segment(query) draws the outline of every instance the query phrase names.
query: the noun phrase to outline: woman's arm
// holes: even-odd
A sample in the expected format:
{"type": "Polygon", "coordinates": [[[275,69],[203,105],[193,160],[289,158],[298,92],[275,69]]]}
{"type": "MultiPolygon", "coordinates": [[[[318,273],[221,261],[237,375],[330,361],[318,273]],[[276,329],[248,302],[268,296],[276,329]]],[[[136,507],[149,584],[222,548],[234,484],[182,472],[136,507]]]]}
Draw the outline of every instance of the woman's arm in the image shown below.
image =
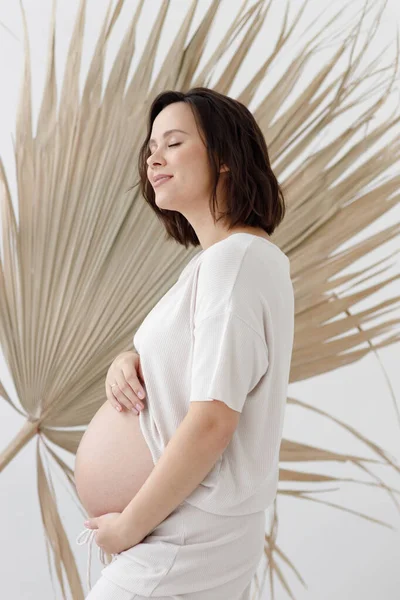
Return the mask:
{"type": "Polygon", "coordinates": [[[229,443],[233,433],[232,429],[218,423],[212,423],[205,410],[204,418],[199,417],[201,411],[189,411],[186,416],[167,445],[162,455],[144,484],[121,514],[121,525],[128,535],[132,532],[132,537],[137,539],[139,534],[141,540],[152,531],[180,504],[196,489],[213,467],[229,443]]]}

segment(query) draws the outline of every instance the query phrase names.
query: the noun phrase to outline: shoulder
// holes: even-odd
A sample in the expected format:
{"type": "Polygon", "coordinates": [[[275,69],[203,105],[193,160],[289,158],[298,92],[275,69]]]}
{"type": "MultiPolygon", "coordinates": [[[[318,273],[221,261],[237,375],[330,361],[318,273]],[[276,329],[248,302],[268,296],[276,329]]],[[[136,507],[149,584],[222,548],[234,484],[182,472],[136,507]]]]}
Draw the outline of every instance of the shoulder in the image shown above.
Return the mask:
{"type": "Polygon", "coordinates": [[[285,253],[276,245],[256,236],[232,236],[215,244],[200,254],[199,261],[199,280],[207,285],[216,286],[226,285],[239,279],[245,283],[257,280],[260,276],[264,276],[271,270],[287,269],[289,265],[289,260],[285,253]]]}

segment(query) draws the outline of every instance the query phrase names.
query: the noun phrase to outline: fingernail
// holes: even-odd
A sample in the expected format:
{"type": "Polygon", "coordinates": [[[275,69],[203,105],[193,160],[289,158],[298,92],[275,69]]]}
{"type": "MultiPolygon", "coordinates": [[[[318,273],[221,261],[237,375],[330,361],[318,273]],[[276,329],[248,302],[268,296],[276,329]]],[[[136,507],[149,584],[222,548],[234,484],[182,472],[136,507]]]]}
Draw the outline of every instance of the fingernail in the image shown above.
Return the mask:
{"type": "Polygon", "coordinates": [[[122,409],[121,406],[117,405],[115,407],[117,411],[121,412],[122,409]]]}
{"type": "Polygon", "coordinates": [[[144,399],[145,395],[143,391],[141,389],[138,393],[138,397],[142,399],[144,399]]]}
{"type": "Polygon", "coordinates": [[[140,412],[142,410],[142,406],[141,405],[137,403],[135,406],[138,411],[140,412]]]}

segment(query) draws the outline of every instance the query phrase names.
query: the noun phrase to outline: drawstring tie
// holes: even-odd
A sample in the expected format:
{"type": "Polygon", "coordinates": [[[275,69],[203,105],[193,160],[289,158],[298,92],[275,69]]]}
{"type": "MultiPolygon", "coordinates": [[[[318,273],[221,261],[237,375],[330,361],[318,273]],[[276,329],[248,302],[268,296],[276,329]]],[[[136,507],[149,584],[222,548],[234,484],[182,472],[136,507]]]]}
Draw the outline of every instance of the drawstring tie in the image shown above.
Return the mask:
{"type": "MultiPolygon", "coordinates": [[[[85,527],[85,529],[77,536],[76,542],[78,545],[82,545],[88,542],[89,546],[88,550],[87,571],[86,576],[88,589],[90,592],[91,588],[90,572],[91,564],[92,543],[95,538],[96,529],[90,529],[85,527]]],[[[102,564],[105,566],[107,565],[105,558],[105,553],[103,549],[98,546],[99,558],[102,564]]],[[[116,555],[112,555],[113,557],[116,555]]]]}

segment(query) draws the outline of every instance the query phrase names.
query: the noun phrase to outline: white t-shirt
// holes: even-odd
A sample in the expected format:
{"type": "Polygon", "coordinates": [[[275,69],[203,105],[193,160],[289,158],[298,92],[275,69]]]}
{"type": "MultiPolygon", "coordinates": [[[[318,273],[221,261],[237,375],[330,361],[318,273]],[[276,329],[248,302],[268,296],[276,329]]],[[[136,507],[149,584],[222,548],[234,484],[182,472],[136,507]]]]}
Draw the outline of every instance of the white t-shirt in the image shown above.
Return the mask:
{"type": "Polygon", "coordinates": [[[146,316],[133,338],[134,346],[140,357],[146,392],[145,408],[138,416],[142,432],[151,452],[155,465],[188,411],[190,401],[220,400],[241,414],[238,425],[229,444],[212,469],[185,501],[211,513],[227,515],[241,515],[266,510],[276,497],[279,472],[279,457],[294,335],[294,297],[289,258],[275,244],[264,238],[247,233],[234,233],[194,256],[181,273],[177,281],[146,316]]]}

